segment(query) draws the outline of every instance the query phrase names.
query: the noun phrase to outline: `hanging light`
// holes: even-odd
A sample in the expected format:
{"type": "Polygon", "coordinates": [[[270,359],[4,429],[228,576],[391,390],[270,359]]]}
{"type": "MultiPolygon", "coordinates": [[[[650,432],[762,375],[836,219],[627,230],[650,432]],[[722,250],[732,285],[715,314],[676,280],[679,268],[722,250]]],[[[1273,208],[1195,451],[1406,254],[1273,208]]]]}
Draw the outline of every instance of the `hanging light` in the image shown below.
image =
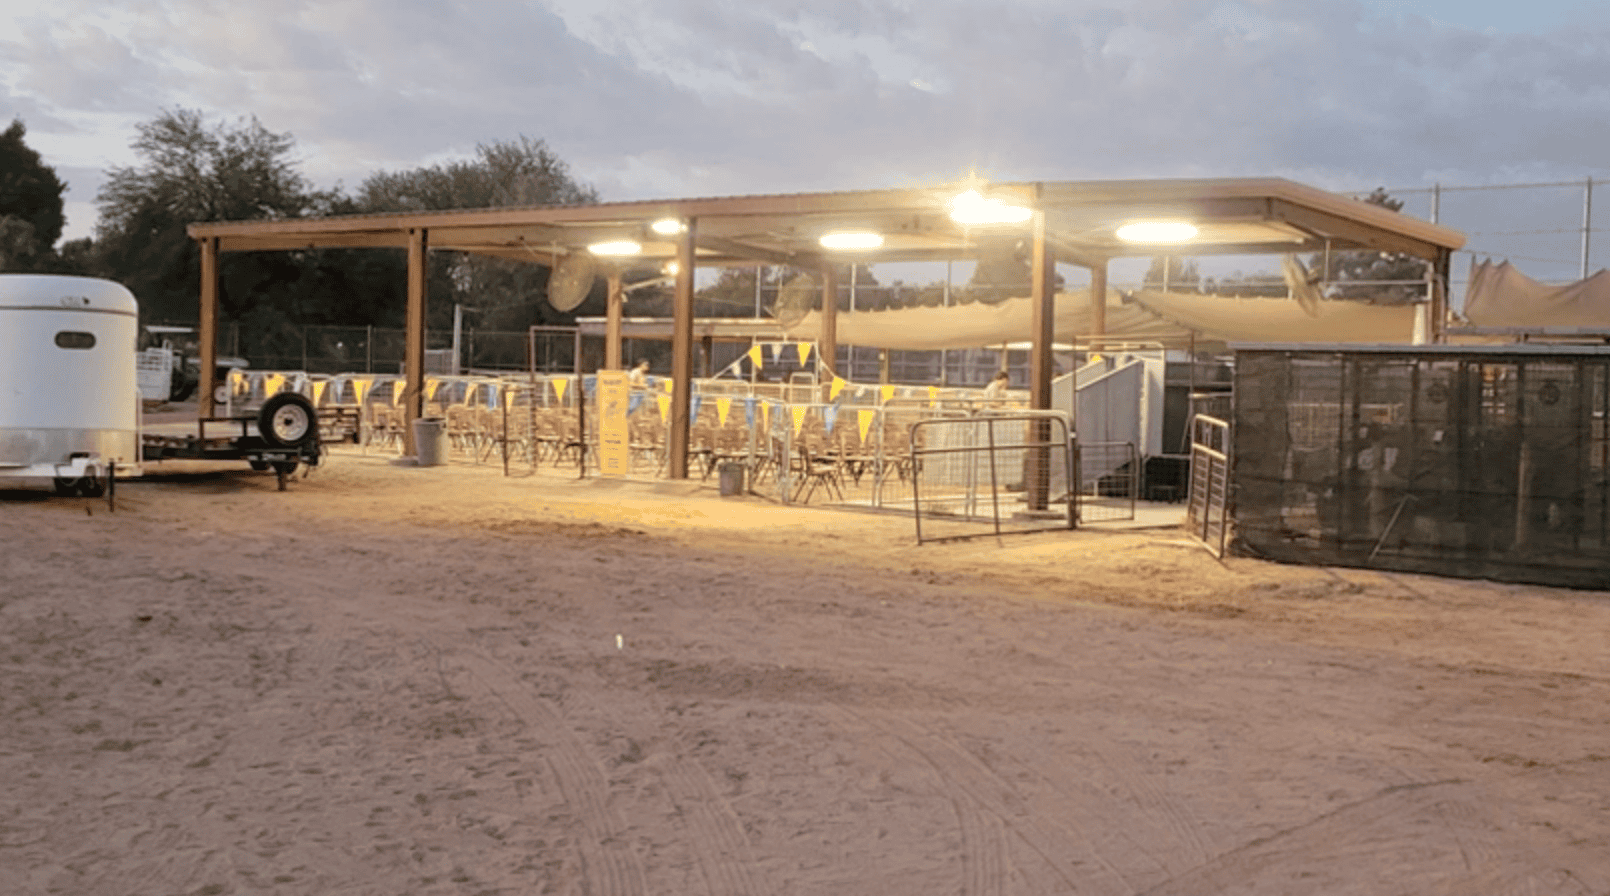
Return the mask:
{"type": "Polygon", "coordinates": [[[686,230],[684,223],[678,218],[662,218],[651,223],[650,228],[655,233],[664,236],[670,236],[680,234],[686,230]]]}
{"type": "Polygon", "coordinates": [[[997,198],[986,198],[976,190],[970,189],[958,195],[951,202],[951,217],[956,222],[965,225],[1015,224],[1027,221],[1032,215],[1032,210],[1026,207],[1010,205],[997,198]]]}
{"type": "Polygon", "coordinates": [[[642,245],[634,240],[618,240],[595,243],[588,246],[589,251],[595,255],[601,256],[616,257],[632,256],[640,254],[642,250],[642,245]]]}
{"type": "Polygon", "coordinates": [[[1146,243],[1179,243],[1191,240],[1198,234],[1198,228],[1190,223],[1181,221],[1135,221],[1119,227],[1116,232],[1117,237],[1127,242],[1146,243]]]}
{"type": "Polygon", "coordinates": [[[884,242],[883,235],[874,232],[864,231],[839,231],[822,235],[819,241],[823,248],[849,250],[863,250],[874,249],[882,246],[884,242]]]}

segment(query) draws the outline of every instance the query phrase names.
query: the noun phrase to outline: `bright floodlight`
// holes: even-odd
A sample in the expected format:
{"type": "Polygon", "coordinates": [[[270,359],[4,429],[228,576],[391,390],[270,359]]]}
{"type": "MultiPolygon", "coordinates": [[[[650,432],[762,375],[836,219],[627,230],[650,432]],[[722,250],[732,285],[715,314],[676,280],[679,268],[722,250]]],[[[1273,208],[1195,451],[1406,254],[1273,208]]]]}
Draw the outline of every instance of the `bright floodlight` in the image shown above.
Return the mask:
{"type": "Polygon", "coordinates": [[[845,231],[825,234],[820,239],[820,243],[824,248],[833,249],[864,250],[877,248],[883,245],[884,239],[879,233],[860,231],[845,231]]]}
{"type": "Polygon", "coordinates": [[[1148,243],[1177,243],[1189,241],[1197,235],[1198,229],[1190,223],[1178,221],[1139,221],[1120,226],[1116,232],[1117,237],[1127,242],[1148,243]]]}
{"type": "Polygon", "coordinates": [[[1032,210],[1025,207],[1008,205],[998,198],[986,198],[977,191],[970,189],[956,196],[951,203],[951,217],[958,223],[967,225],[1011,224],[1024,222],[1032,216],[1032,210]]]}
{"type": "Polygon", "coordinates": [[[656,234],[668,236],[682,233],[686,229],[681,220],[674,218],[663,218],[652,222],[651,228],[656,234]]]}
{"type": "Polygon", "coordinates": [[[642,248],[640,243],[630,240],[618,240],[596,243],[587,247],[594,255],[616,257],[637,255],[641,253],[642,248]]]}
{"type": "Polygon", "coordinates": [[[679,263],[673,260],[663,264],[662,271],[665,275],[674,276],[679,273],[680,268],[679,263]]]}

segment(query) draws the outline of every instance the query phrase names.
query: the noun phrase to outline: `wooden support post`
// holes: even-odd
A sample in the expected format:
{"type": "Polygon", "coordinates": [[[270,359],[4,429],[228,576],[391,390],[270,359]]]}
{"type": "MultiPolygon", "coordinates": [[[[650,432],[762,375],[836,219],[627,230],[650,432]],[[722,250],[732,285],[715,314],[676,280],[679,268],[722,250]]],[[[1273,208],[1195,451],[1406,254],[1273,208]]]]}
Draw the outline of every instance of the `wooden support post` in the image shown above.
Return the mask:
{"type": "MultiPolygon", "coordinates": [[[[1051,406],[1051,389],[1054,364],[1053,347],[1055,328],[1055,263],[1046,236],[1045,212],[1036,210],[1033,221],[1030,297],[1031,301],[1030,405],[1032,410],[1049,410],[1051,406]]],[[[1049,498],[1049,473],[1052,453],[1047,449],[1042,448],[1029,452],[1026,496],[1030,510],[1046,510],[1049,498]]],[[[1044,420],[1031,424],[1033,441],[1044,444],[1054,429],[1044,420]]]]}
{"type": "Polygon", "coordinates": [[[1097,337],[1104,336],[1106,331],[1107,286],[1108,274],[1106,260],[1090,264],[1089,268],[1091,277],[1090,292],[1092,322],[1091,335],[1097,337]]]}
{"type": "Polygon", "coordinates": [[[693,338],[693,315],[696,221],[689,218],[679,238],[677,250],[677,270],[674,293],[672,344],[672,372],[673,384],[670,427],[668,434],[668,479],[687,479],[691,424],[690,418],[693,338]]]}
{"type": "Polygon", "coordinates": [[[700,338],[701,352],[701,377],[710,378],[713,374],[713,335],[707,334],[700,338]]]}
{"type": "Polygon", "coordinates": [[[417,454],[413,423],[421,416],[423,407],[425,327],[428,286],[428,234],[425,228],[409,229],[407,267],[404,374],[405,378],[404,405],[404,449],[406,454],[417,454]]]}
{"type": "MultiPolygon", "coordinates": [[[[824,263],[821,268],[823,284],[822,305],[817,345],[818,357],[818,367],[827,369],[830,377],[836,370],[837,334],[837,271],[835,265],[824,263]]],[[[824,380],[821,384],[821,400],[826,404],[831,386],[830,380],[824,380]]]]}
{"type": "Polygon", "coordinates": [[[212,417],[216,411],[214,400],[216,381],[216,350],[220,276],[219,267],[219,240],[214,237],[201,239],[199,334],[199,390],[198,415],[202,418],[212,417]]]}
{"type": "Polygon", "coordinates": [[[623,370],[622,347],[622,326],[624,294],[622,287],[622,278],[620,272],[613,272],[608,275],[607,282],[608,288],[606,313],[605,356],[604,370],[623,370]]]}

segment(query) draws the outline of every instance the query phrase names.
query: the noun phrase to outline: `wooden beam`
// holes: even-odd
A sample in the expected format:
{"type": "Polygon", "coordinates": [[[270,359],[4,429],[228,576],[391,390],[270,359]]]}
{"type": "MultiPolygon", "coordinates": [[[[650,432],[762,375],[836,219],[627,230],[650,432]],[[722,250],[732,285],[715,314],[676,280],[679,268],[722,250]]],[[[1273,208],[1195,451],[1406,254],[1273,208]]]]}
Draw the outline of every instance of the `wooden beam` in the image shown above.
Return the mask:
{"type": "Polygon", "coordinates": [[[1092,320],[1091,327],[1091,335],[1102,336],[1106,334],[1107,276],[1108,272],[1106,262],[1101,262],[1089,266],[1091,279],[1090,296],[1092,320]]]}
{"type": "MultiPolygon", "coordinates": [[[[817,344],[818,366],[833,370],[836,365],[837,339],[837,270],[835,265],[824,263],[820,268],[823,282],[822,291],[822,306],[817,344]]],[[[823,402],[827,401],[828,390],[831,383],[823,382],[822,387],[823,402]]]]}
{"type": "Polygon", "coordinates": [[[1444,249],[1436,244],[1319,209],[1300,206],[1279,200],[1271,200],[1269,214],[1272,219],[1283,221],[1322,238],[1328,237],[1337,242],[1345,241],[1375,251],[1402,253],[1433,260],[1444,249]]]}
{"type": "Polygon", "coordinates": [[[698,247],[752,263],[761,262],[776,265],[785,265],[805,267],[818,263],[816,256],[805,256],[801,254],[764,248],[729,238],[706,235],[699,238],[698,247]]]}
{"type": "Polygon", "coordinates": [[[608,284],[605,329],[605,361],[604,368],[608,370],[622,370],[622,323],[624,294],[622,290],[622,279],[619,271],[612,271],[606,280],[608,284]]]}
{"type": "Polygon", "coordinates": [[[690,415],[692,374],[694,282],[696,259],[696,219],[685,220],[685,228],[678,241],[677,268],[673,303],[672,372],[673,384],[670,429],[668,435],[668,479],[687,479],[689,473],[688,466],[691,425],[690,415]]]}
{"type": "MultiPolygon", "coordinates": [[[[1030,296],[1031,300],[1030,405],[1031,410],[1049,410],[1051,406],[1052,379],[1054,360],[1052,355],[1055,326],[1055,263],[1046,234],[1046,220],[1043,212],[1037,210],[1033,216],[1030,296]]],[[[1046,510],[1049,499],[1049,472],[1052,454],[1044,448],[1029,452],[1029,467],[1026,486],[1026,498],[1030,510],[1046,510]]],[[[1034,421],[1031,431],[1036,442],[1045,442],[1054,430],[1048,421],[1034,421]]]]}
{"type": "Polygon", "coordinates": [[[219,264],[219,239],[207,238],[200,241],[200,303],[198,332],[200,365],[198,415],[204,419],[215,414],[214,394],[216,383],[216,351],[220,277],[219,264]]]}
{"type": "Polygon", "coordinates": [[[428,284],[428,231],[424,228],[416,228],[409,231],[407,267],[407,295],[404,372],[405,376],[404,406],[405,410],[404,444],[406,453],[417,454],[413,424],[423,413],[425,327],[428,284]]]}

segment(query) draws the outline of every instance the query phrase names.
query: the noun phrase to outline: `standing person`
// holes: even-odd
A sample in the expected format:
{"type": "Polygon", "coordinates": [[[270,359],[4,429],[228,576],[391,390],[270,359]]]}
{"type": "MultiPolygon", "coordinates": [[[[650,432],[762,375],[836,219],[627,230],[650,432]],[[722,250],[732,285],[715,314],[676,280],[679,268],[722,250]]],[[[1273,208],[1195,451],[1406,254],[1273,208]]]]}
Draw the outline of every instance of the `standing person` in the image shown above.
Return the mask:
{"type": "Polygon", "coordinates": [[[648,387],[647,379],[650,368],[650,362],[645,359],[640,361],[631,371],[629,377],[629,383],[631,388],[635,390],[642,390],[648,387]]]}
{"type": "Polygon", "coordinates": [[[984,400],[997,402],[1004,398],[1004,394],[1009,386],[1010,376],[1007,371],[1003,370],[998,372],[985,388],[983,394],[984,400]]]}

